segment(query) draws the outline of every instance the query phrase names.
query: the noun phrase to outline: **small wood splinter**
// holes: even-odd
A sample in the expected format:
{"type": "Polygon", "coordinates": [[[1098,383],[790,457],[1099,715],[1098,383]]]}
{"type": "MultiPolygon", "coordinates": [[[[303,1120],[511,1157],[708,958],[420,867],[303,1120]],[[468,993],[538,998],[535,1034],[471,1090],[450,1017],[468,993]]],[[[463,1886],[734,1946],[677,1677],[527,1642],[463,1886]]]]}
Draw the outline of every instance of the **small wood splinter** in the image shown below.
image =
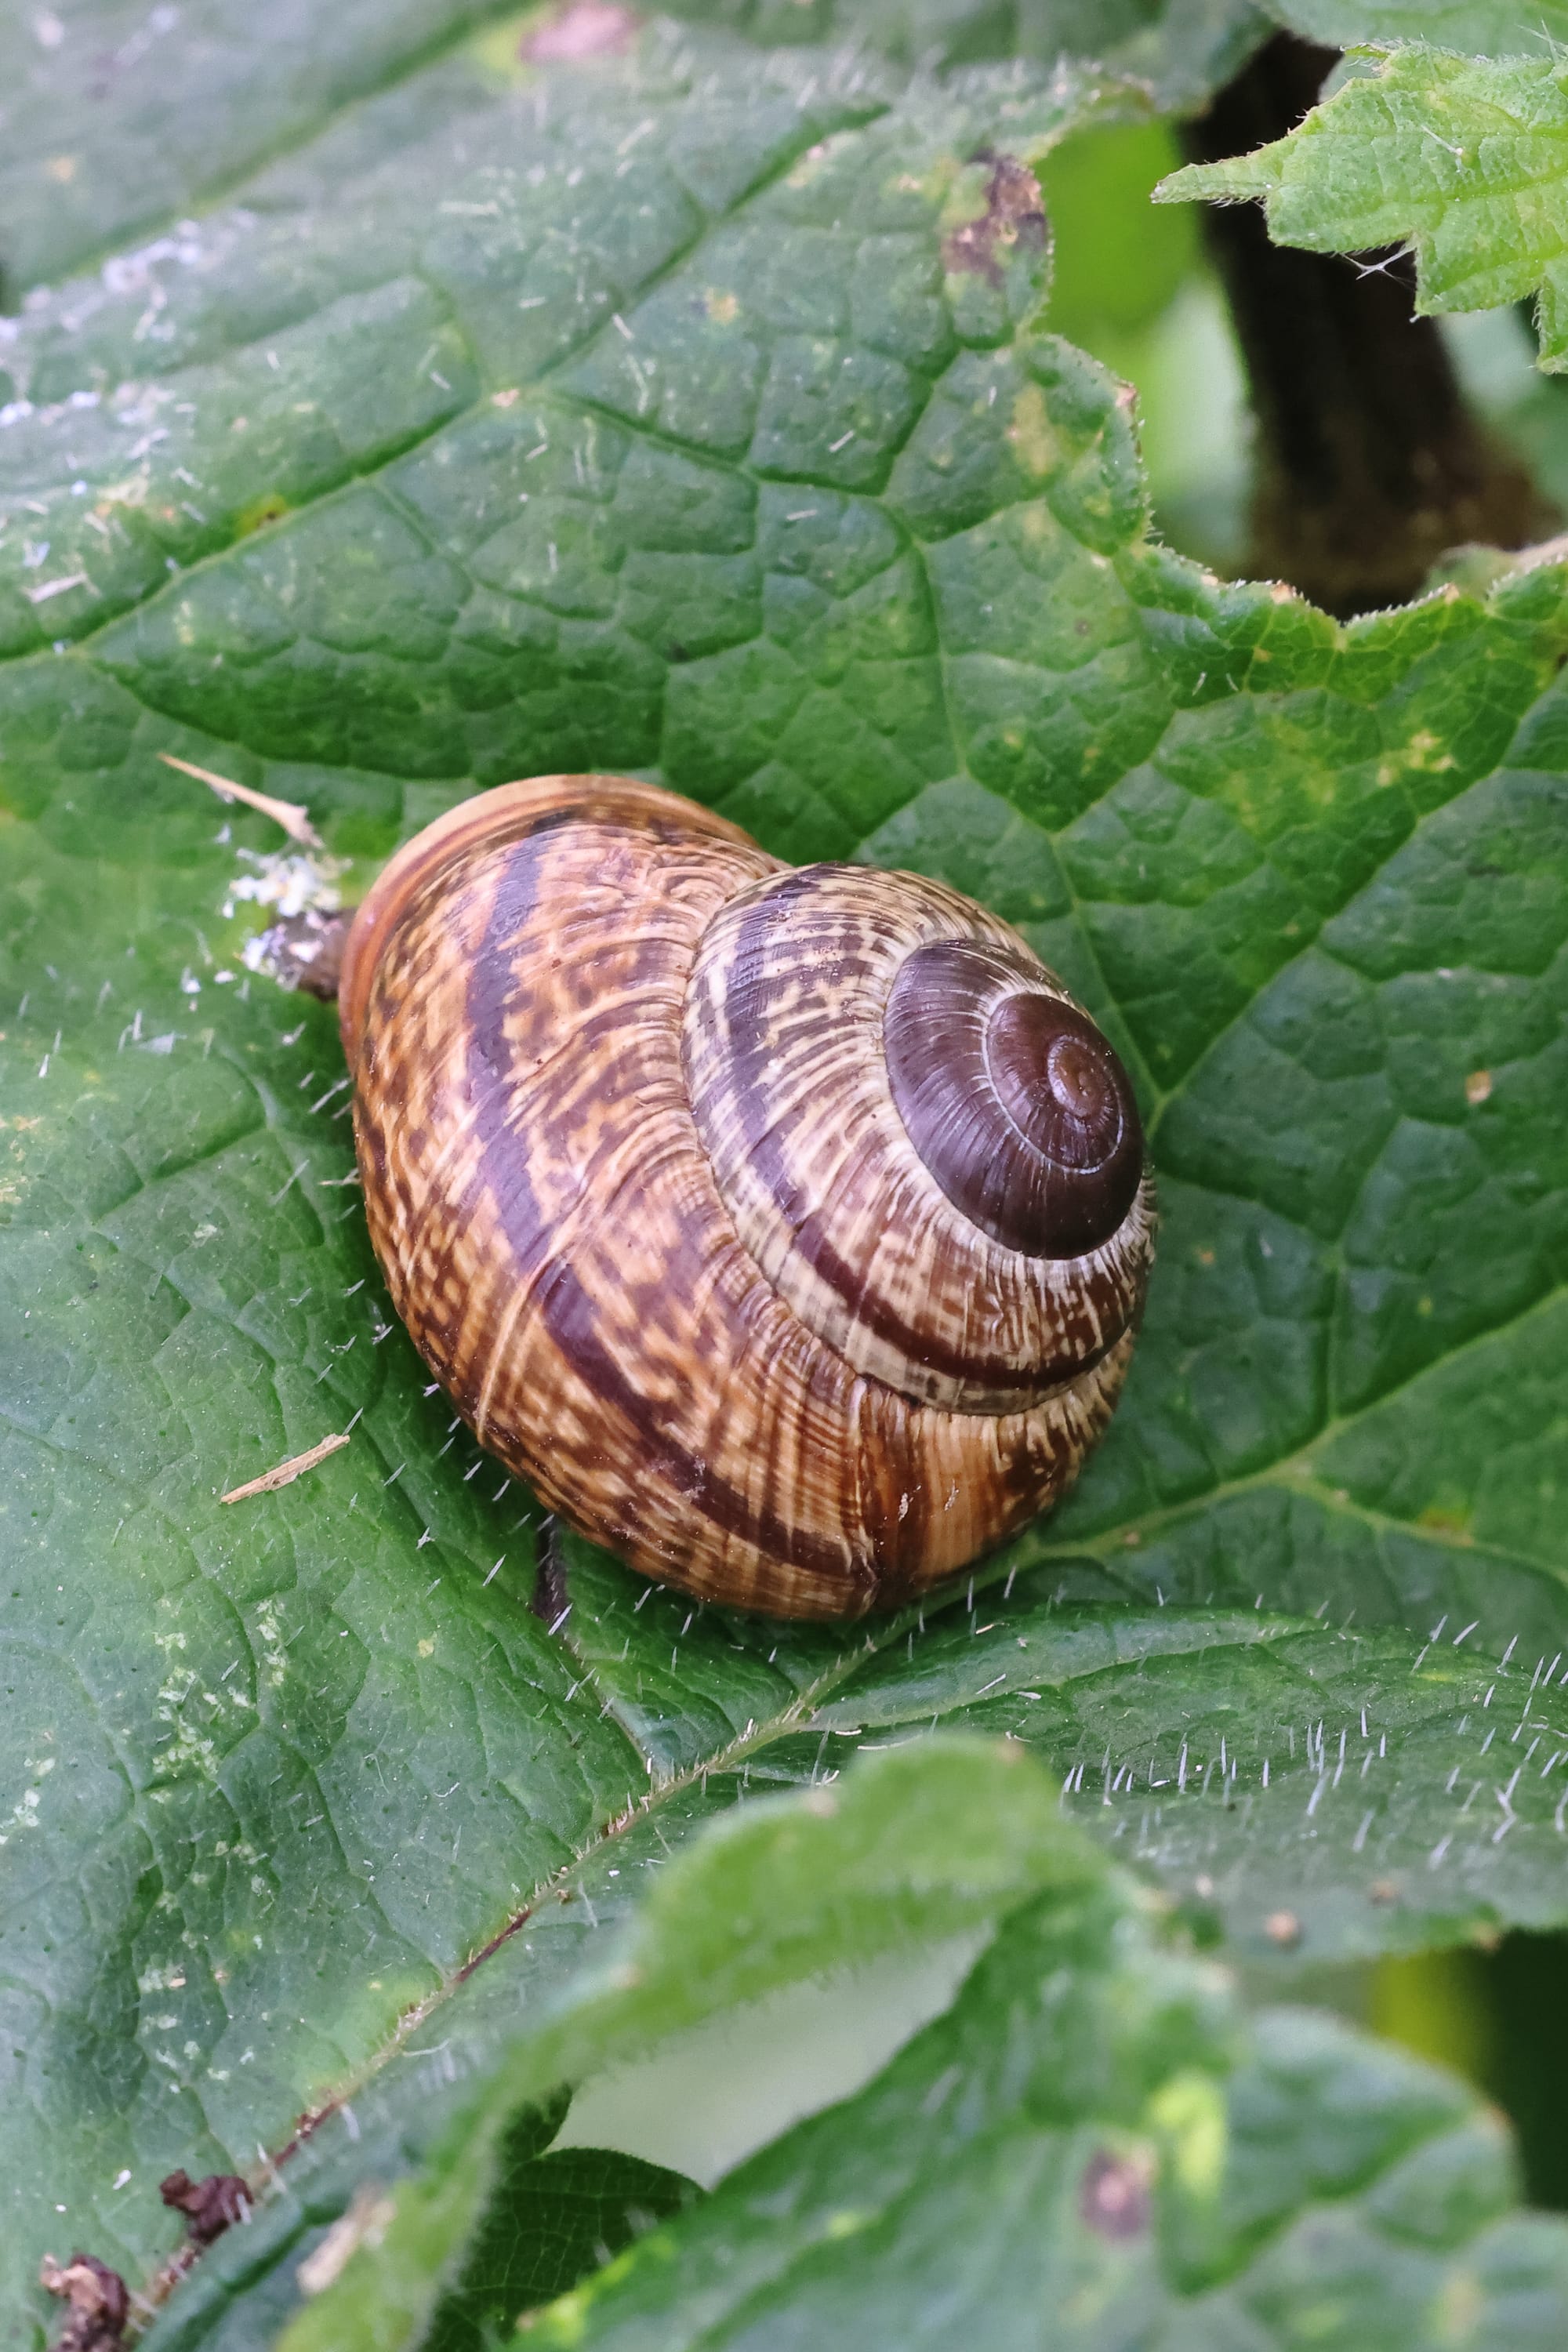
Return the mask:
{"type": "Polygon", "coordinates": [[[156,755],[167,765],[205,782],[226,800],[237,801],[272,818],[291,838],[307,846],[318,849],[324,846],[303,805],[283,801],[222,776],[164,751],[156,755]]]}
{"type": "Polygon", "coordinates": [[[259,1495],[274,1492],[289,1484],[350,1443],[350,1432],[330,1434],[310,1449],[279,1464],[260,1475],[224,1494],[220,1498],[222,1504],[230,1504],[259,1495]]]}

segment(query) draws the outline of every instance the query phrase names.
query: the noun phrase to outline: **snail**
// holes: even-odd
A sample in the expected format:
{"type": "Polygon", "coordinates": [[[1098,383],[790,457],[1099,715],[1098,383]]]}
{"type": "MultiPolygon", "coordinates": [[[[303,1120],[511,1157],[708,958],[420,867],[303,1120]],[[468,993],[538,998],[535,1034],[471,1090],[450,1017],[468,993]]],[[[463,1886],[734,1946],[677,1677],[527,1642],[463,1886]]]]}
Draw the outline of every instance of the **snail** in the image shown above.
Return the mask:
{"type": "Polygon", "coordinates": [[[1110,1044],[1014,929],[946,886],[915,876],[828,863],[791,869],[716,814],[632,779],[544,776],[480,793],[439,818],[395,854],[354,914],[338,994],[369,1231],[397,1311],[477,1441],[567,1523],[651,1578],[700,1597],[797,1618],[849,1619],[916,1595],[990,1549],[1061,1494],[1108,1423],[1129,1363],[1152,1249],[1153,1202],[1132,1087],[1110,1044]]]}

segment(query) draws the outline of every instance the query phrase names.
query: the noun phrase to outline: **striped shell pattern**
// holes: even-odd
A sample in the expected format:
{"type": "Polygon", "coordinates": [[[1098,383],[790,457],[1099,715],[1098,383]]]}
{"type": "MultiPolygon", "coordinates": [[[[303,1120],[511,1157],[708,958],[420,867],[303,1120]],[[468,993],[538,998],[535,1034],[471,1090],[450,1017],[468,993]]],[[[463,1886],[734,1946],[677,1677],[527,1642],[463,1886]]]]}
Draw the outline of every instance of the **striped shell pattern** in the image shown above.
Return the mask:
{"type": "Polygon", "coordinates": [[[697,1595],[795,1617],[849,1618],[921,1592],[996,1543],[1058,1496],[1107,1423],[1128,1365],[1152,1250],[1152,1203],[1131,1087],[1108,1043],[1015,930],[940,883],[845,865],[785,867],[723,819],[645,783],[594,775],[541,778],[480,794],[439,819],[394,857],[353,919],[339,996],[370,1233],[400,1315],[477,1440],[572,1525],[647,1575],[697,1595]]]}

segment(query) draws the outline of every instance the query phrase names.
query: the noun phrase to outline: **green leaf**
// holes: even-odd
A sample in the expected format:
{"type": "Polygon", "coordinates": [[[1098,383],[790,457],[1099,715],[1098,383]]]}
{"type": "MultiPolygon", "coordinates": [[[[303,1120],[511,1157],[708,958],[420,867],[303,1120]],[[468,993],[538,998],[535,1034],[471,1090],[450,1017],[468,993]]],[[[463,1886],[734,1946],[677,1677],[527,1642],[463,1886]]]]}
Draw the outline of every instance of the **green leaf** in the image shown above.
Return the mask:
{"type": "Polygon", "coordinates": [[[1202,1930],[1221,1926],[1234,1949],[1259,1958],[1279,1948],[1335,1958],[1422,1947],[1479,1925],[1562,1923],[1568,1701],[1557,1685],[1562,1664],[1532,1650],[1509,1665],[1453,1650],[1454,1620],[1416,1648],[1407,1634],[1325,1629],[1315,1613],[1269,1614],[1249,1608],[1107,1608],[1113,1580],[1084,1564],[1022,1577],[1009,1602],[988,1601],[984,1627],[960,1619],[902,1664],[889,1652],[816,1712],[812,1722],[834,1732],[822,1762],[939,1724],[1002,1732],[1024,1741],[1066,1773],[1069,1812],[1119,1856],[1161,1880],[1202,1930]]]}
{"type": "Polygon", "coordinates": [[[1155,189],[1155,201],[1260,198],[1275,241],[1316,251],[1354,251],[1406,243],[1416,259],[1419,311],[1433,313],[1486,309],[1536,294],[1542,366],[1556,372],[1568,366],[1568,286],[1559,259],[1568,218],[1568,95],[1558,58],[1489,60],[1414,45],[1394,49],[1368,74],[1349,79],[1286,137],[1247,156],[1181,169],[1155,189]]]}
{"type": "Polygon", "coordinates": [[[1476,56],[1499,57],[1542,54],[1568,37],[1568,6],[1561,0],[1547,0],[1525,12],[1508,0],[1262,0],[1270,14],[1306,39],[1347,48],[1363,44],[1423,43],[1476,56]]]}
{"type": "MultiPolygon", "coordinates": [[[[312,2140],[281,2193],[204,2266],[198,2304],[177,2303],[161,2345],[247,2341],[249,2305],[260,2288],[274,2320],[280,2264],[311,2288],[311,2264],[333,2260],[323,2221],[338,2228],[343,2263],[290,2330],[290,2352],[339,2343],[384,2346],[445,2341],[449,2297],[487,2267],[504,2226],[507,2134],[521,2130],[525,2158],[535,2154],[533,2117],[554,2087],[642,2053],[710,2016],[910,1944],[988,1927],[1032,1891],[1048,1888],[1066,1897],[1104,1876],[1089,1843],[1061,1819],[1052,1787],[1013,1743],[941,1740],[866,1763],[842,1784],[729,1810],[673,1861],[655,1821],[642,1856],[626,1851],[570,1885],[595,1946],[613,1920],[621,1927],[601,1953],[575,1954],[542,2004],[521,1993],[515,1938],[497,1975],[511,1975],[510,1993],[491,1976],[478,2002],[459,1990],[442,2017],[437,2080],[417,2083],[382,2068],[354,2093],[351,2134],[339,2113],[312,2140]],[[624,1868],[661,1864],[636,1908],[616,1885],[624,1868]]],[[[698,1805],[681,1826],[695,1828],[705,1809],[698,1805]]]]}
{"type": "Polygon", "coordinates": [[[853,39],[904,63],[963,64],[1022,57],[1049,67],[1061,58],[1089,60],[1144,83],[1161,110],[1181,112],[1195,109],[1238,69],[1268,32],[1264,17],[1250,0],[1027,0],[998,5],[995,0],[681,0],[674,13],[698,22],[722,26],[769,45],[853,39]]]}
{"type": "Polygon", "coordinates": [[[141,0],[89,0],[87,5],[8,9],[0,27],[0,284],[7,298],[79,267],[132,237],[174,226],[176,242],[194,233],[181,215],[202,207],[248,173],[319,132],[339,110],[385,89],[415,67],[426,67],[425,101],[453,106],[479,81],[475,64],[458,60],[447,72],[428,72],[430,61],[492,12],[482,0],[359,0],[324,10],[305,0],[280,0],[262,13],[236,0],[184,0],[178,9],[143,7],[141,0]]]}
{"type": "Polygon", "coordinates": [[[1449,2078],[1313,2012],[1277,2009],[1245,2025],[1218,1985],[1161,1950],[1103,1899],[1026,1910],[1009,1923],[954,2006],[852,2102],[797,2128],[739,2168],[703,2207],[642,2242],[544,2315],[529,2337],[548,2347],[723,2347],[758,2341],[899,2347],[931,2341],[1099,2347],[1147,2344],[1475,2345],[1509,2352],[1553,2343],[1568,2314],[1568,2231],[1560,2221],[1516,2214],[1513,2170],[1499,2121],[1449,2078]]]}
{"type": "MultiPolygon", "coordinates": [[[[600,1999],[600,1953],[683,1840],[759,1787],[811,1784],[856,1748],[970,1722],[1036,1739],[1091,1831],[1247,1941],[1289,1906],[1306,1953],[1406,1946],[1496,1919],[1568,1917],[1556,1726],[1563,1625],[1563,978],[1568,591],[1549,564],[1341,631],[1280,590],[1218,586],[1151,542],[1126,394],[1048,328],[1047,242],[1009,179],[1110,98],[1092,76],[966,71],[942,83],[808,50],[781,59],[692,32],[498,89],[416,138],[412,85],[365,109],[183,241],[36,300],[7,341],[19,404],[0,431],[0,1472],[7,1706],[0,1724],[0,2063],[6,2071],[0,2294],[23,2308],[42,2252],[69,2237],[144,2282],[176,2237],[154,2184],[174,2164],[284,2183],[170,2300],[165,2343],[205,2341],[246,2272],[286,2282],[368,2185],[403,2180],[530,2013],[600,1999]],[[309,808],[352,891],[393,844],[475,786],[550,768],[635,767],[724,808],[786,856],[861,856],[938,872],[1016,919],[1109,1024],[1143,1096],[1163,1189],[1162,1260],[1127,1402],[1077,1496],[950,1608],[846,1634],[698,1611],[574,1546],[564,1622],[534,1618],[532,1507],[458,1433],[386,1308],[354,1196],[335,1024],[243,961],[268,903],[307,881],[268,822],[164,767],[163,750],[309,808]],[[219,1496],[352,1424],[349,1444],[289,1486],[226,1507],[219,1496]]],[[[867,1886],[891,1938],[946,1932],[947,1909],[867,1886]]],[[[715,2001],[755,1987],[739,1947],[688,1956],[715,2001]]],[[[750,1920],[784,1915],[782,1881],[761,1877],[750,1920]]]]}
{"type": "MultiPolygon", "coordinates": [[[[1517,2192],[1506,2135],[1468,2093],[1440,2074],[1308,2011],[1241,2016],[1223,1973],[1167,1950],[1117,1877],[1103,1869],[1016,1909],[952,2007],[852,2101],[797,2128],[738,2168],[702,2206],[647,2234],[523,2328],[545,2346],[727,2345],[763,2325],[775,2340],[907,2347],[940,2326],[944,2338],[1037,2344],[1045,2310],[1069,2316],[1076,2342],[1118,2345],[1182,2322],[1187,2339],[1240,2343],[1265,2327],[1283,2341],[1545,2345],[1568,2315],[1568,2228],[1511,2216],[1517,2192]]],[[[388,2199],[376,2235],[282,2339],[289,2352],[337,2343],[412,2344],[384,2300],[420,2256],[424,2211],[483,2129],[484,2102],[422,2175],[388,2199]]],[[[658,1888],[672,1954],[703,1942],[726,1867],[757,1834],[756,1811],[743,1830],[709,1833],[658,1888]]],[[[772,1815],[794,1822],[817,1885],[854,1895],[855,1864],[793,1805],[772,1815]]],[[[845,1816],[898,1788],[919,1802],[908,1754],[858,1768],[841,1783],[845,1816]]]]}

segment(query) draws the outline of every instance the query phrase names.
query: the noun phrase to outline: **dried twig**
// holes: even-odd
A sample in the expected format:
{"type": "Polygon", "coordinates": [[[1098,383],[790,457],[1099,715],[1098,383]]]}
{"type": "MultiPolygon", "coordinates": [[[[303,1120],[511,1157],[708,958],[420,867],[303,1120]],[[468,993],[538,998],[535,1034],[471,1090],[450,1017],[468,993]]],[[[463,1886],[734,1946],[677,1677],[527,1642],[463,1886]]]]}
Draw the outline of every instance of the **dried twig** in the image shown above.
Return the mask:
{"type": "Polygon", "coordinates": [[[258,1495],[274,1492],[289,1484],[350,1443],[350,1432],[330,1434],[311,1448],[279,1464],[256,1478],[241,1485],[223,1495],[219,1501],[228,1505],[258,1495]]]}
{"type": "Polygon", "coordinates": [[[237,801],[274,819],[290,837],[307,846],[317,848],[324,846],[303,805],[285,802],[228,779],[170,753],[162,751],[157,755],[165,764],[205,782],[226,801],[237,801]]]}

